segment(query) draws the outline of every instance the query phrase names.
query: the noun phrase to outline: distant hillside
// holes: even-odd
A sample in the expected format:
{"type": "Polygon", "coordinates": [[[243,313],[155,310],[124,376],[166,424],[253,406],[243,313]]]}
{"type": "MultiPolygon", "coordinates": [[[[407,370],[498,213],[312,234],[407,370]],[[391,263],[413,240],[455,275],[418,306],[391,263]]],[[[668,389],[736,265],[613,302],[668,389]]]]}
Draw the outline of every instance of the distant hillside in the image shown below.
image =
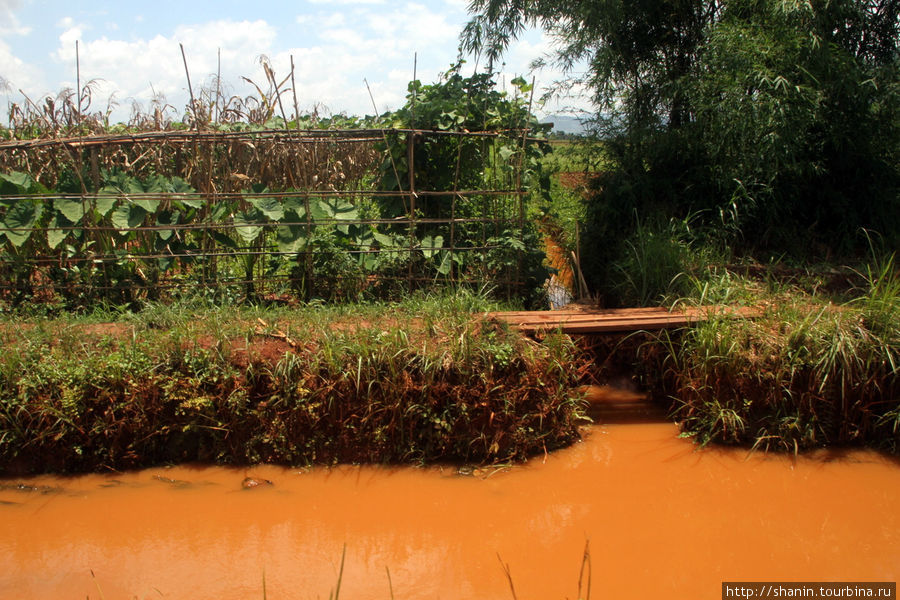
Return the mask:
{"type": "Polygon", "coordinates": [[[560,115],[549,115],[539,120],[542,123],[553,123],[554,126],[552,132],[572,134],[581,134],[585,133],[585,128],[580,118],[576,117],[560,115]]]}

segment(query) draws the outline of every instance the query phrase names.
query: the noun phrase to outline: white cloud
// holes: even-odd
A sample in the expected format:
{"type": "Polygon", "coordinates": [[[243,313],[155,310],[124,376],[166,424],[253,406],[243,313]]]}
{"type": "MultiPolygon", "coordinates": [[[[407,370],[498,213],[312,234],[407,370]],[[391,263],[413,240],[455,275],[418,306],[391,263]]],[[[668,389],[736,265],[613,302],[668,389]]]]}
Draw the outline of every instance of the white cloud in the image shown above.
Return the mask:
{"type": "Polygon", "coordinates": [[[363,79],[368,79],[379,112],[389,108],[397,108],[405,102],[407,83],[413,76],[413,56],[418,53],[418,77],[424,81],[432,81],[455,60],[458,30],[450,15],[435,12],[422,4],[409,2],[392,6],[389,10],[362,7],[350,14],[343,11],[324,11],[300,16],[296,21],[305,29],[309,26],[313,45],[304,48],[296,47],[285,50],[272,57],[277,72],[288,73],[291,53],[294,57],[298,95],[305,108],[321,102],[336,111],[344,111],[354,114],[370,114],[374,111],[363,79]],[[429,63],[439,65],[430,68],[429,63]]]}
{"type": "Polygon", "coordinates": [[[33,31],[31,27],[22,26],[14,13],[23,6],[22,0],[0,0],[0,36],[7,35],[18,35],[22,36],[27,35],[33,31]]]}
{"type": "Polygon", "coordinates": [[[346,24],[346,18],[343,12],[338,12],[327,16],[316,24],[319,26],[324,27],[338,27],[342,26],[346,24]]]}
{"type": "Polygon", "coordinates": [[[33,91],[40,88],[41,82],[34,77],[39,71],[13,54],[9,45],[0,39],[0,77],[10,89],[4,90],[0,89],[0,93],[9,92],[15,92],[19,89],[25,90],[30,95],[33,91]]]}
{"type": "MultiPolygon", "coordinates": [[[[258,57],[267,56],[279,80],[290,74],[290,58],[293,54],[298,97],[301,111],[324,105],[336,113],[369,114],[374,110],[363,80],[368,79],[379,111],[400,107],[405,101],[408,81],[413,78],[413,55],[417,54],[417,78],[429,84],[456,61],[460,29],[467,18],[464,0],[423,1],[405,0],[389,4],[379,0],[309,0],[301,15],[277,21],[222,19],[177,27],[164,33],[126,34],[128,20],[139,22],[143,18],[134,14],[120,21],[122,32],[104,24],[109,18],[97,22],[97,28],[58,13],[47,18],[58,26],[58,45],[51,55],[52,63],[36,69],[16,57],[0,36],[0,75],[38,97],[47,90],[33,79],[46,72],[60,78],[50,84],[50,89],[74,88],[75,40],[79,41],[82,82],[96,80],[94,111],[103,109],[107,95],[114,93],[122,106],[113,118],[127,119],[132,97],[146,106],[155,92],[163,94],[180,114],[189,100],[179,43],[184,43],[194,95],[217,71],[217,51],[221,49],[222,78],[227,95],[256,95],[252,86],[241,79],[244,75],[266,89],[268,85],[258,57]]],[[[515,75],[527,75],[529,62],[552,47],[548,38],[533,33],[513,45],[507,55],[504,79],[508,82],[515,75]]],[[[552,69],[538,73],[538,81],[552,82],[558,74],[552,69]]],[[[0,0],[0,16],[10,6],[22,6],[20,1],[0,0]]],[[[470,61],[463,73],[470,74],[474,64],[470,61]]]]}
{"type": "Polygon", "coordinates": [[[218,50],[221,49],[223,80],[236,80],[254,68],[254,61],[271,50],[275,37],[275,29],[264,21],[239,21],[219,20],[198,25],[185,25],[177,27],[171,36],[158,35],[149,39],[126,40],[111,39],[105,36],[95,39],[84,39],[83,30],[74,26],[65,30],[59,37],[60,44],[53,56],[60,62],[74,61],[74,40],[80,39],[80,54],[82,81],[93,79],[101,80],[95,92],[101,99],[114,92],[120,101],[133,98],[146,103],[151,97],[151,83],[155,92],[161,92],[180,110],[187,102],[187,83],[179,43],[184,43],[193,90],[196,96],[210,74],[217,71],[218,50]]]}

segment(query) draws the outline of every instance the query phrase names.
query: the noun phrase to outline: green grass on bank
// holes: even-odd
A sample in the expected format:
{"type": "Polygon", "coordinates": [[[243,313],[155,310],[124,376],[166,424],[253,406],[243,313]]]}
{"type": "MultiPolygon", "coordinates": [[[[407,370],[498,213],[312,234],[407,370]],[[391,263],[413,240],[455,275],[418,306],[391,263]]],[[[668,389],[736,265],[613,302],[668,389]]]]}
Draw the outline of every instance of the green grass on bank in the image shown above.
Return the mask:
{"type": "Polygon", "coordinates": [[[570,367],[578,353],[571,339],[553,335],[541,344],[478,318],[482,312],[499,307],[484,295],[464,291],[412,298],[400,303],[263,309],[253,307],[192,305],[150,306],[138,313],[100,313],[79,317],[38,318],[6,317],[0,323],[0,472],[71,471],[129,468],[169,462],[198,460],[237,464],[264,462],[303,464],[343,462],[418,463],[445,460],[472,463],[495,463],[519,460],[575,441],[582,408],[570,367]]]}
{"type": "Polygon", "coordinates": [[[676,334],[662,333],[655,341],[664,347],[653,374],[657,387],[674,400],[674,418],[680,422],[685,433],[703,443],[718,442],[792,451],[829,445],[868,445],[897,452],[900,447],[900,278],[894,256],[875,261],[861,273],[862,286],[844,293],[844,300],[836,302],[830,294],[812,293],[794,286],[748,279],[725,272],[696,284],[692,301],[698,304],[723,303],[756,305],[765,309],[758,319],[714,319],[676,334]]]}

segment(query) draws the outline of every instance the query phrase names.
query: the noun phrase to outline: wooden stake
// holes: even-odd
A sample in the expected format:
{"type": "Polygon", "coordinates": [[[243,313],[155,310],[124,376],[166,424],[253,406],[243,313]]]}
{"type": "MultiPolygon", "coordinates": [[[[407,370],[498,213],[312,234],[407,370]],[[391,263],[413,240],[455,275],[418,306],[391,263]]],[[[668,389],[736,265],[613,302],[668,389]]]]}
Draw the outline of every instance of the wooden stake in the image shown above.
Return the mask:
{"type": "Polygon", "coordinates": [[[183,60],[187,81],[191,103],[191,109],[194,115],[194,120],[197,127],[199,130],[199,121],[197,117],[195,102],[187,63],[184,48],[182,43],[179,43],[183,60]]]}
{"type": "Polygon", "coordinates": [[[76,119],[76,125],[80,125],[81,119],[81,115],[80,111],[81,107],[81,97],[80,74],[80,67],[79,44],[78,40],[75,41],[76,57],[76,90],[77,96],[76,119]]]}
{"type": "Polygon", "coordinates": [[[217,48],[217,70],[216,89],[215,112],[215,123],[218,124],[219,120],[219,104],[221,92],[221,48],[217,48]]]}
{"type": "Polygon", "coordinates": [[[291,81],[293,100],[295,111],[296,127],[299,131],[299,115],[298,100],[296,90],[295,75],[295,69],[293,55],[290,55],[291,75],[291,81]]]}

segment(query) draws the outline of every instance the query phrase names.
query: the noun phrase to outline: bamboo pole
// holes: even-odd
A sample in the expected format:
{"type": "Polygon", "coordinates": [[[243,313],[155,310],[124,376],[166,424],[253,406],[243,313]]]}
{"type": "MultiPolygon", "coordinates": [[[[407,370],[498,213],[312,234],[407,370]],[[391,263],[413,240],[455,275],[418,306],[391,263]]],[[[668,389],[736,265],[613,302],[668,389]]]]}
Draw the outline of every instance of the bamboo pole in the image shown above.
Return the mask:
{"type": "Polygon", "coordinates": [[[199,120],[196,111],[196,106],[190,78],[190,76],[184,48],[182,43],[179,43],[180,48],[183,60],[186,77],[188,86],[191,103],[191,109],[194,115],[194,120],[196,128],[199,130],[199,120]]]}
{"type": "Polygon", "coordinates": [[[79,41],[75,40],[76,62],[76,93],[77,97],[76,116],[76,127],[80,127],[81,121],[81,93],[82,93],[80,81],[80,64],[79,45],[79,41]]]}

